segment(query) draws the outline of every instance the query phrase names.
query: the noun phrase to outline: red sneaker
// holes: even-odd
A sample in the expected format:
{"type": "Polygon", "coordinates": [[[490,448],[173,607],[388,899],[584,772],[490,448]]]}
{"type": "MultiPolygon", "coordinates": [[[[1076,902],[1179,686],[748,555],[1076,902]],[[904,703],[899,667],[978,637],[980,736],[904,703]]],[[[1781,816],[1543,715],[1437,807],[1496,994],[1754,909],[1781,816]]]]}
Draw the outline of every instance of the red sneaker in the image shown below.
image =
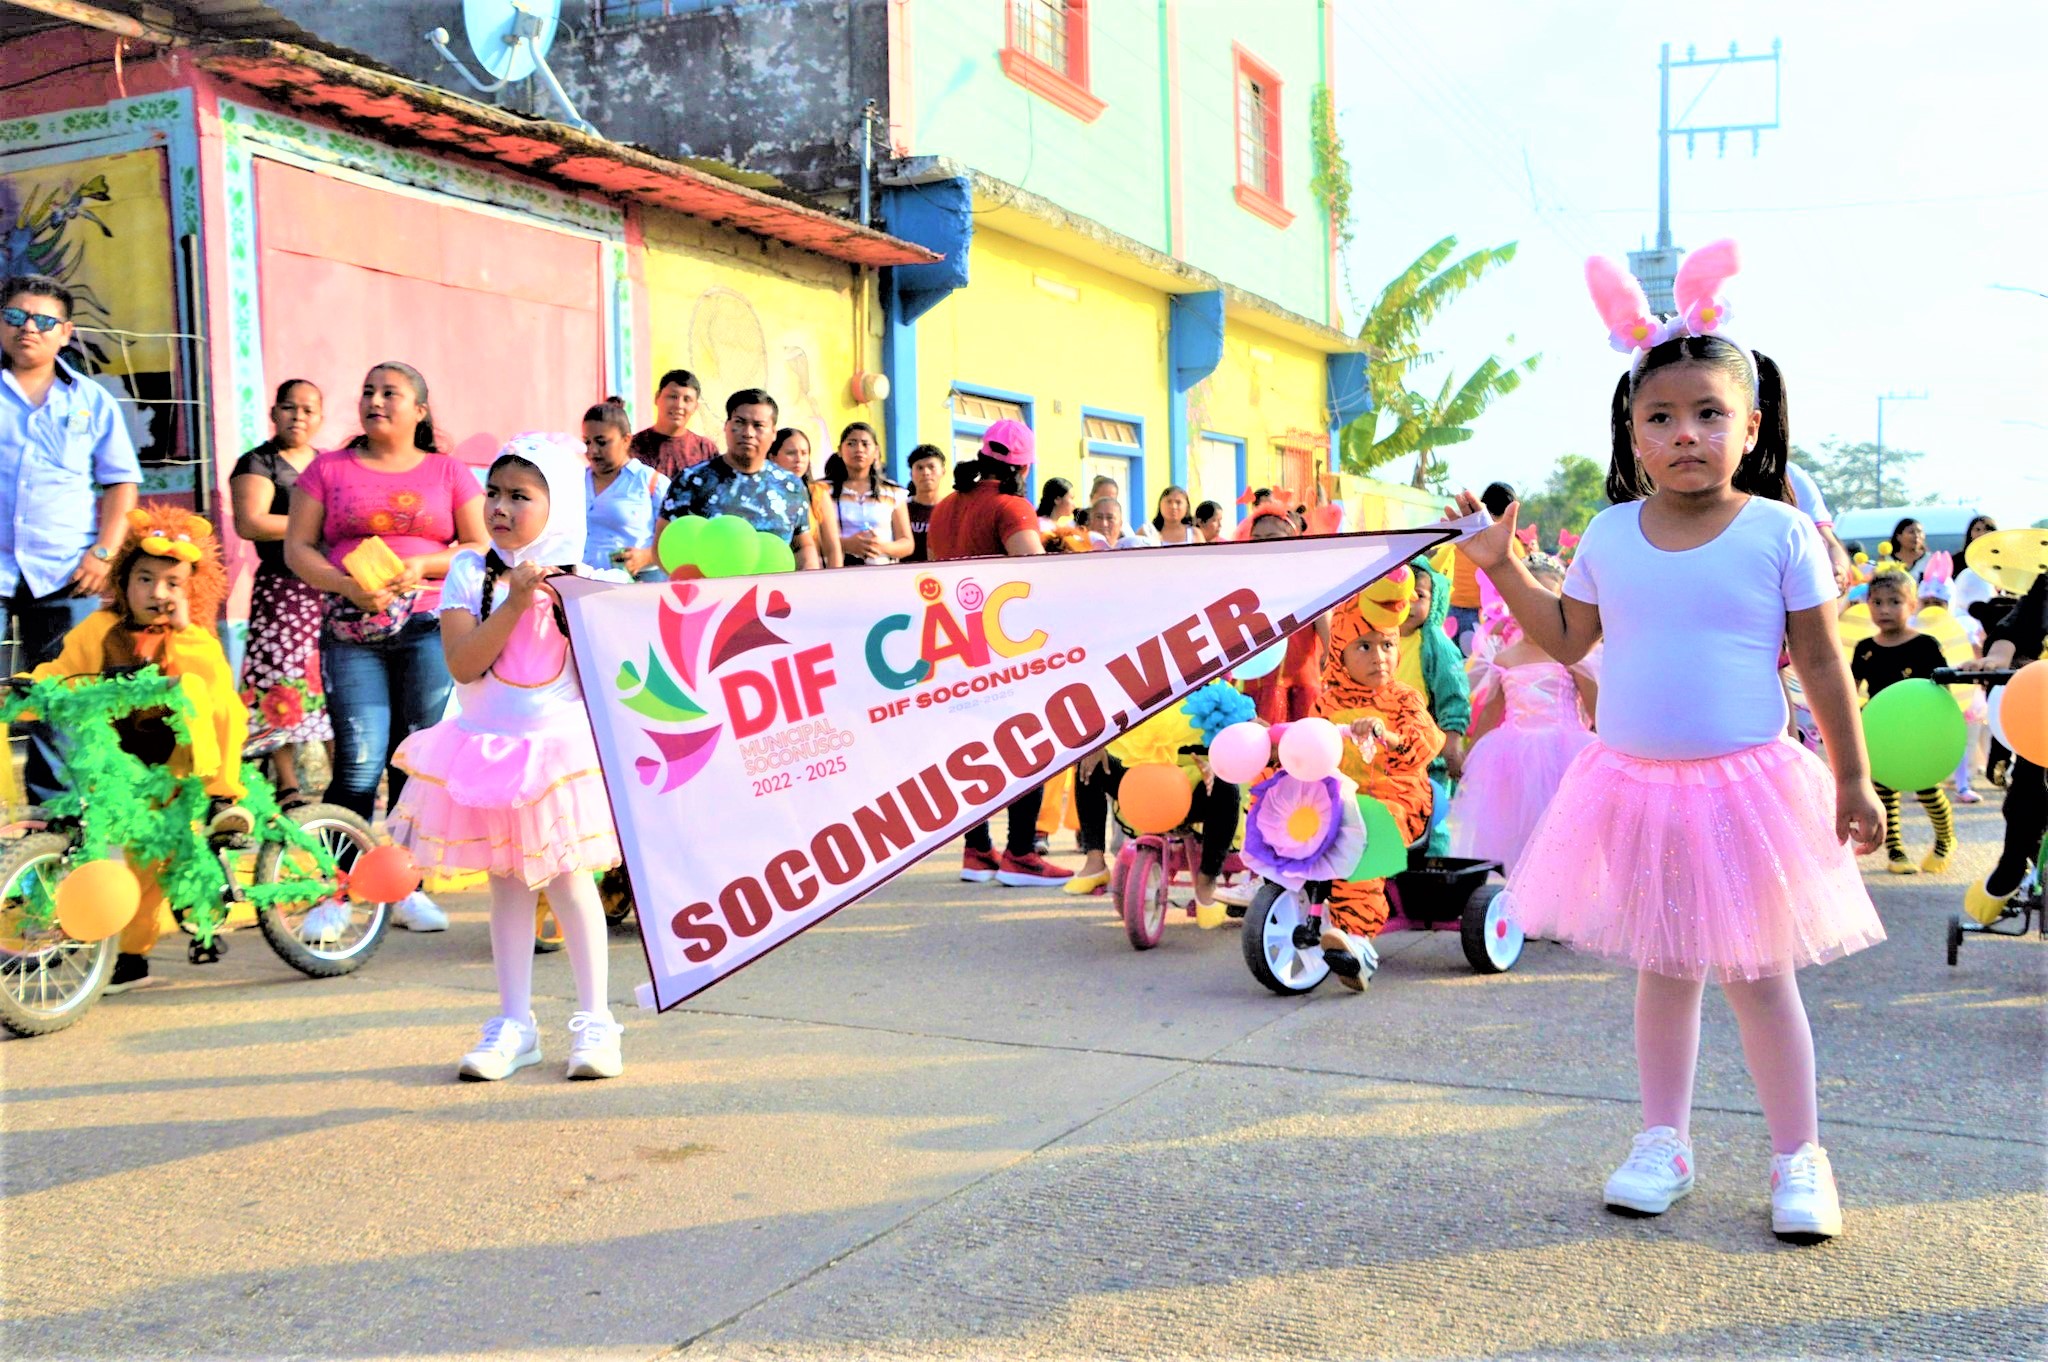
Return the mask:
{"type": "Polygon", "coordinates": [[[996,879],[1000,866],[996,853],[992,850],[977,850],[971,847],[964,850],[960,875],[962,881],[978,883],[986,883],[996,879]]]}
{"type": "Polygon", "coordinates": [[[1075,872],[1050,863],[1035,852],[1025,856],[1013,856],[1006,852],[1001,857],[995,877],[1001,884],[1014,887],[1063,885],[1075,872]]]}

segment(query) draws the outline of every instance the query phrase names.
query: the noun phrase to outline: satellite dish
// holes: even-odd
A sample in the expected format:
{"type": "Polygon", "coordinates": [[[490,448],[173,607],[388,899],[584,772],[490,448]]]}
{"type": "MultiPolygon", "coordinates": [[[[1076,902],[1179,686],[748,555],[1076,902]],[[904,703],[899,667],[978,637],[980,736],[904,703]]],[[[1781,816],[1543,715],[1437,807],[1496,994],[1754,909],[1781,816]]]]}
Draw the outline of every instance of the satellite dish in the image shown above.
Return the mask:
{"type": "Polygon", "coordinates": [[[538,75],[550,97],[562,108],[568,122],[596,136],[596,130],[580,116],[544,59],[559,26],[560,0],[462,0],[466,37],[479,64],[492,81],[479,80],[448,47],[450,36],[446,28],[435,28],[425,35],[426,41],[480,93],[494,93],[510,83],[538,75]]]}
{"type": "Polygon", "coordinates": [[[466,37],[480,65],[489,75],[503,81],[517,81],[531,76],[551,45],[558,26],[560,0],[462,0],[466,37]]]}

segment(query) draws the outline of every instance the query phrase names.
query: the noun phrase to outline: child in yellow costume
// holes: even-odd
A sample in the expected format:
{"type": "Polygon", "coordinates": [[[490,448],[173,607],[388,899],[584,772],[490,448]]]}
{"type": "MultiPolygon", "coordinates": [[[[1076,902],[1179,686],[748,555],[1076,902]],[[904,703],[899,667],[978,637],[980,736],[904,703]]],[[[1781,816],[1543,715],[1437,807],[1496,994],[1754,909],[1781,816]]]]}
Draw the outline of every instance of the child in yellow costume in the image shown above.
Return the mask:
{"type": "MultiPolygon", "coordinates": [[[[93,675],[109,669],[153,665],[177,681],[191,705],[189,743],[180,745],[161,714],[135,714],[119,723],[124,748],[145,761],[201,778],[210,797],[209,836],[250,832],[253,819],[237,802],[247,793],[241,779],[243,745],[248,731],[248,713],[215,630],[228,583],[211,523],[183,508],[154,502],[129,513],[129,537],[109,567],[102,607],[68,633],[59,657],[32,672],[35,679],[93,675]]],[[[136,867],[144,889],[142,907],[122,934],[119,957],[107,992],[122,992],[148,977],[147,954],[159,934],[161,894],[148,867],[136,867]]]]}
{"type": "MultiPolygon", "coordinates": [[[[1446,741],[1420,692],[1396,679],[1400,647],[1399,629],[1417,599],[1414,582],[1405,571],[1380,580],[1330,613],[1331,636],[1322,677],[1319,713],[1347,731],[1339,772],[1356,782],[1361,792],[1384,803],[1391,811],[1405,841],[1412,842],[1427,825],[1433,799],[1427,771],[1446,741]],[[1372,749],[1368,762],[1360,742],[1372,749]]],[[[1334,882],[1327,909],[1331,926],[1353,937],[1376,937],[1388,918],[1389,907],[1383,880],[1334,882]]]]}

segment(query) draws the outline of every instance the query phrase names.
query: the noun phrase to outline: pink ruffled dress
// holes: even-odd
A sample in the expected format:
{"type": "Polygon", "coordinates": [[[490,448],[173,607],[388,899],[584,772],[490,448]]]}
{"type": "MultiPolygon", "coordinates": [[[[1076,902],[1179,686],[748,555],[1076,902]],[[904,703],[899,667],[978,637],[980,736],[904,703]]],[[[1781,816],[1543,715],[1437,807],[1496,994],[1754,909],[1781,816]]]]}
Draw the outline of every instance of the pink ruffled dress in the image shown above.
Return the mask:
{"type": "MultiPolygon", "coordinates": [[[[409,778],[388,826],[394,841],[408,847],[423,867],[506,876],[537,889],[564,872],[604,870],[620,863],[620,849],[574,662],[554,617],[552,593],[542,589],[494,666],[478,681],[457,687],[459,713],[404,740],[393,761],[409,778]]],[[[451,567],[445,587],[443,609],[476,609],[483,571],[481,558],[465,552],[451,567]]],[[[506,609],[502,580],[496,585],[497,610],[506,609]]]]}
{"type": "Polygon", "coordinates": [[[1471,748],[1449,816],[1452,856],[1500,861],[1512,872],[1573,759],[1595,739],[1587,727],[1573,673],[1557,662],[1545,661],[1504,668],[1483,664],[1474,667],[1475,713],[1490,701],[1490,692],[1504,695],[1505,716],[1501,725],[1484,734],[1471,748]]]}

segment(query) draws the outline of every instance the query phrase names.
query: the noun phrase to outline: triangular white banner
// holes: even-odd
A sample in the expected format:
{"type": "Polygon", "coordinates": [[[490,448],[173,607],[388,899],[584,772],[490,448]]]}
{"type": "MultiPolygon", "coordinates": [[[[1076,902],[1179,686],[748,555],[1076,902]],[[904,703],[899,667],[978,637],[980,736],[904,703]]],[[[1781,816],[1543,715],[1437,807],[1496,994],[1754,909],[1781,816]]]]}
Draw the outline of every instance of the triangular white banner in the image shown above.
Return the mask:
{"type": "Polygon", "coordinates": [[[1079,554],[1002,558],[636,586],[562,583],[572,640],[631,879],[658,1007],[672,1007],[850,903],[1117,734],[1297,629],[1383,574],[1454,536],[1444,528],[1079,554]]]}

